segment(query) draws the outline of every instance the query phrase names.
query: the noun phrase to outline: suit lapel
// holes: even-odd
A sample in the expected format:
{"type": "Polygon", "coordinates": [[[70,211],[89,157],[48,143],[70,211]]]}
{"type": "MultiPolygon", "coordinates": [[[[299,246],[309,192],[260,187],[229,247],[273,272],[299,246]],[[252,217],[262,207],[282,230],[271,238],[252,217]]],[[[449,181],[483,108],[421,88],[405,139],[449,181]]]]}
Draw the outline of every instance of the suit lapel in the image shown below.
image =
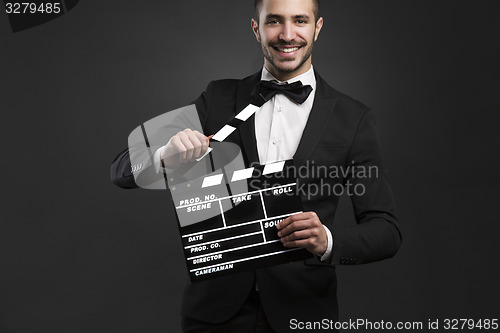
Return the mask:
{"type": "Polygon", "coordinates": [[[293,157],[296,165],[303,165],[307,160],[322,136],[331,118],[338,98],[334,96],[334,90],[315,72],[317,84],[316,85],[316,93],[313,106],[296,152],[293,157]]]}
{"type": "MultiPolygon", "coordinates": [[[[255,132],[255,113],[248,120],[241,124],[238,128],[243,146],[244,151],[246,155],[248,163],[259,162],[255,132]]],[[[260,81],[261,77],[261,70],[259,72],[241,81],[240,82],[238,87],[236,103],[237,113],[242,110],[253,101],[253,90],[260,81]]]]}

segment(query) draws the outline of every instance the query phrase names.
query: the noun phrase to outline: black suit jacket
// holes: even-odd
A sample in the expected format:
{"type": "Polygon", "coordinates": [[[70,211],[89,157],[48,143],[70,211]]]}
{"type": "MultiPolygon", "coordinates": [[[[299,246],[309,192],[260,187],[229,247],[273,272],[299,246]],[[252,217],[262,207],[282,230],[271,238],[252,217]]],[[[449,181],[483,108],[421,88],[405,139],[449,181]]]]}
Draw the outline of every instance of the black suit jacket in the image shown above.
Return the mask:
{"type": "MultiPolygon", "coordinates": [[[[334,239],[333,252],[330,262],[321,262],[318,257],[250,272],[236,274],[207,281],[188,283],[185,291],[182,311],[182,315],[213,323],[225,321],[238,311],[256,282],[259,287],[262,305],[269,322],[278,332],[288,331],[290,318],[302,321],[320,321],[324,318],[336,320],[338,316],[335,265],[367,263],[393,257],[402,242],[397,222],[393,197],[383,168],[373,112],[364,105],[330,87],[316,72],[317,82],[314,104],[294,158],[295,166],[309,176],[298,179],[299,188],[319,190],[317,195],[308,195],[305,190],[301,191],[304,211],[314,211],[331,231],[334,239]],[[351,227],[338,228],[333,221],[339,200],[338,191],[340,184],[350,184],[364,190],[363,195],[350,196],[357,224],[351,227]],[[358,172],[342,174],[341,170],[369,170],[378,172],[369,177],[358,172]]],[[[260,72],[241,80],[221,80],[211,82],[205,91],[195,102],[205,135],[214,134],[253,100],[251,94],[261,77],[260,72]]],[[[224,141],[240,144],[246,163],[258,162],[254,115],[224,141]]],[[[130,171],[130,161],[125,150],[112,162],[112,180],[121,187],[135,187],[130,171]]]]}

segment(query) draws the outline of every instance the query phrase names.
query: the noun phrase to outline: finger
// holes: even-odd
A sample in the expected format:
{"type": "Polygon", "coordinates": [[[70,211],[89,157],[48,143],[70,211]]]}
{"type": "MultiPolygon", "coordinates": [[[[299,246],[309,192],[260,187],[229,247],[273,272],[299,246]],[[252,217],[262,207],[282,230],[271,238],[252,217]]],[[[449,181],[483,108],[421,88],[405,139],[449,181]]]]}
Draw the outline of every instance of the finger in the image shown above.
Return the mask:
{"type": "Polygon", "coordinates": [[[210,145],[210,141],[214,135],[213,133],[212,135],[211,135],[207,137],[206,138],[206,142],[207,144],[205,148],[204,146],[204,150],[203,155],[205,154],[208,149],[210,145]]]}
{"type": "Polygon", "coordinates": [[[299,240],[295,240],[283,243],[283,246],[290,248],[296,247],[301,248],[308,248],[312,245],[309,239],[303,239],[299,240]]]}
{"type": "Polygon", "coordinates": [[[187,139],[189,143],[185,145],[187,149],[186,156],[186,162],[191,161],[193,158],[195,147],[197,140],[195,137],[196,136],[192,130],[188,128],[183,131],[184,134],[186,134],[185,139],[187,139]]]}
{"type": "Polygon", "coordinates": [[[180,160],[183,162],[185,162],[191,160],[193,153],[194,146],[192,144],[186,132],[182,132],[178,133],[178,136],[185,148],[185,158],[180,160]]]}
{"type": "Polygon", "coordinates": [[[319,255],[323,255],[327,249],[326,245],[322,246],[320,245],[320,241],[318,238],[310,237],[308,238],[295,240],[287,241],[283,243],[282,242],[283,246],[288,248],[293,247],[303,248],[314,254],[319,255]]]}
{"type": "Polygon", "coordinates": [[[186,156],[186,148],[183,144],[181,140],[177,134],[176,136],[172,137],[171,142],[170,140],[173,149],[178,155],[179,162],[185,160],[186,156]]]}
{"type": "Polygon", "coordinates": [[[312,225],[309,220],[302,220],[298,221],[295,221],[284,228],[278,231],[278,235],[279,237],[283,237],[295,231],[306,229],[312,227],[312,225]]]}
{"type": "Polygon", "coordinates": [[[192,132],[196,135],[196,136],[201,142],[205,142],[209,140],[208,136],[207,138],[203,133],[199,133],[201,132],[195,130],[195,131],[192,132]]]}
{"type": "Polygon", "coordinates": [[[284,228],[289,225],[292,221],[291,216],[288,217],[280,221],[276,226],[278,230],[280,230],[284,228]]]}
{"type": "Polygon", "coordinates": [[[193,134],[189,136],[189,138],[194,148],[193,151],[192,157],[193,159],[197,158],[201,156],[201,152],[204,144],[202,140],[201,142],[196,133],[197,132],[193,132],[193,134]]]}
{"type": "Polygon", "coordinates": [[[280,230],[284,228],[295,221],[306,219],[304,216],[305,213],[298,213],[293,215],[292,215],[284,219],[277,224],[277,228],[280,230]]]}
{"type": "Polygon", "coordinates": [[[198,153],[198,155],[194,154],[195,158],[196,158],[200,157],[204,155],[208,149],[209,143],[209,138],[208,138],[204,135],[201,133],[197,131],[194,131],[195,134],[200,143],[200,151],[196,153],[198,153]]]}
{"type": "Polygon", "coordinates": [[[284,237],[281,237],[280,240],[283,244],[284,243],[296,240],[305,239],[311,238],[316,236],[314,232],[313,232],[309,229],[304,229],[306,230],[302,230],[296,231],[284,237]]]}

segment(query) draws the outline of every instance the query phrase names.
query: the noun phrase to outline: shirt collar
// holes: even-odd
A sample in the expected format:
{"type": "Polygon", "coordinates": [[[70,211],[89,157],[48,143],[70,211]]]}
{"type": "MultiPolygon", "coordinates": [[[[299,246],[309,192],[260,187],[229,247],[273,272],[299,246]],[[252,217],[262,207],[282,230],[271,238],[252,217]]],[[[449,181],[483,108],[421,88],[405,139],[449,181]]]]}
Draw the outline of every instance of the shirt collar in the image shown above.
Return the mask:
{"type": "Polygon", "coordinates": [[[264,66],[262,72],[261,76],[261,80],[265,80],[270,81],[275,80],[281,83],[284,82],[292,83],[300,80],[303,85],[310,85],[315,91],[316,85],[316,79],[314,73],[313,67],[311,64],[311,68],[306,72],[302,74],[290,79],[286,81],[280,81],[273,76],[264,66]]]}

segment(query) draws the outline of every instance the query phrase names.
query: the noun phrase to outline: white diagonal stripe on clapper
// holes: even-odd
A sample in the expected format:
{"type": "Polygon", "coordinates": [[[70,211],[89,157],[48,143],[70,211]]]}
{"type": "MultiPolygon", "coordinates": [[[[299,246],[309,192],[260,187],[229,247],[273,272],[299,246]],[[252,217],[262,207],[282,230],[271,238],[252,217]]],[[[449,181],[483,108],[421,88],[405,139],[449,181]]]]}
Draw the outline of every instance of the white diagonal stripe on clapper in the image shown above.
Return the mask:
{"type": "Polygon", "coordinates": [[[249,168],[235,171],[233,174],[231,181],[232,182],[233,182],[245,179],[251,178],[254,170],[253,166],[252,168],[249,168]]]}
{"type": "Polygon", "coordinates": [[[220,184],[223,178],[223,174],[220,174],[212,176],[206,177],[205,177],[202,184],[202,188],[218,185],[220,184]]]}
{"type": "Polygon", "coordinates": [[[263,175],[271,174],[272,173],[276,173],[282,171],[284,167],[285,163],[285,161],[281,161],[279,162],[272,163],[270,164],[266,164],[263,171],[263,175]]]}
{"type": "Polygon", "coordinates": [[[235,118],[240,120],[245,121],[251,116],[258,110],[260,109],[259,107],[252,104],[250,104],[240,112],[235,118]]]}
{"type": "Polygon", "coordinates": [[[225,125],[222,129],[217,132],[212,138],[213,139],[220,142],[224,141],[236,128],[232,126],[228,125],[225,125]]]}

